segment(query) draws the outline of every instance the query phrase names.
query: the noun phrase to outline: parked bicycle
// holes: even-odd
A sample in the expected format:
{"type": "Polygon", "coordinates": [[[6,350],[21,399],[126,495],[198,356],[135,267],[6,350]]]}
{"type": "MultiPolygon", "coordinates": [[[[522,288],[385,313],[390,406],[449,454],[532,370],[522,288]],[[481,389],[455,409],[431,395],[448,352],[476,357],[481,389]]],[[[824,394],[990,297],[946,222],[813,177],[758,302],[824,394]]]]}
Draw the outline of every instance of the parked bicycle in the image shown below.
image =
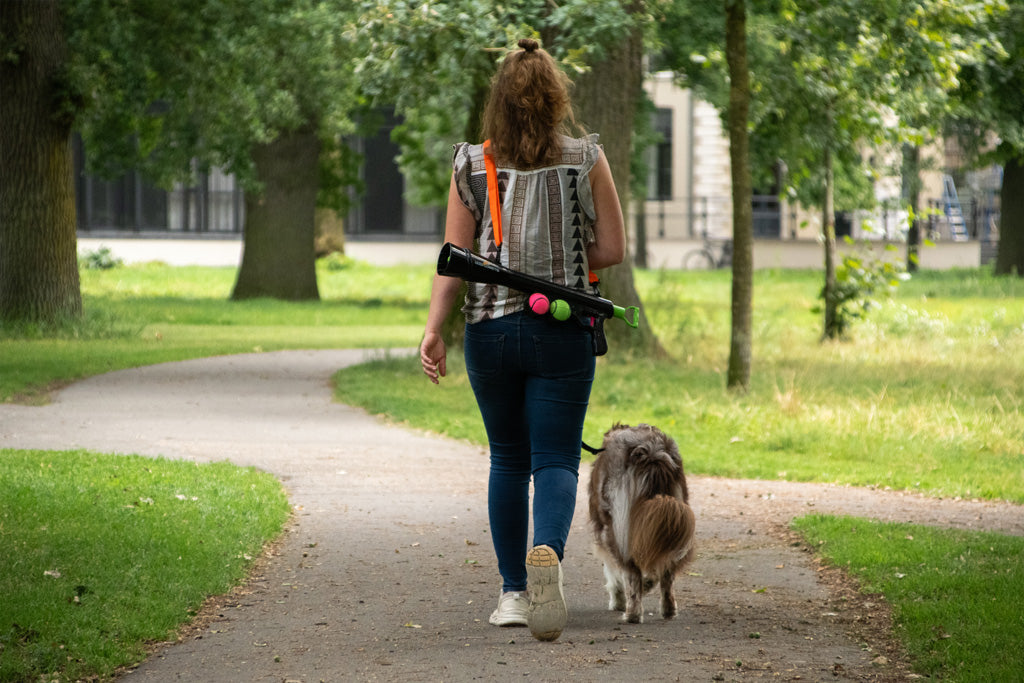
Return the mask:
{"type": "Polygon", "coordinates": [[[703,246],[684,253],[683,266],[685,270],[708,270],[729,267],[732,263],[733,243],[731,239],[711,239],[706,232],[702,234],[703,246]]]}

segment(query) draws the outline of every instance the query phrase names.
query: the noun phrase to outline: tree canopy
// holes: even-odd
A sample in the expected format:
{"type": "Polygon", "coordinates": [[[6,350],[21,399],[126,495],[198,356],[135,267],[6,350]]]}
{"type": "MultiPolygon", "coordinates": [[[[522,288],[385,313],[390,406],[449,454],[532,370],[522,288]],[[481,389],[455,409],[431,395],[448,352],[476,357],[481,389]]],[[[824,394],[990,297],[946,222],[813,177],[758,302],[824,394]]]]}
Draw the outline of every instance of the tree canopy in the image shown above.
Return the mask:
{"type": "MultiPolygon", "coordinates": [[[[863,207],[874,199],[870,190],[873,170],[866,165],[865,149],[878,145],[921,144],[940,131],[950,109],[949,98],[961,66],[972,62],[988,42],[976,27],[997,12],[999,0],[963,4],[952,0],[782,0],[757,5],[750,14],[748,48],[751,54],[751,154],[755,181],[763,184],[779,159],[787,165],[789,190],[805,205],[822,207],[822,229],[825,245],[825,338],[838,335],[834,317],[834,217],[837,204],[863,207]],[[836,187],[848,190],[837,202],[836,187]]],[[[719,30],[709,18],[725,11],[713,0],[672,4],[665,30],[678,37],[664,56],[668,66],[678,72],[725,114],[728,91],[719,30]]]]}
{"type": "MultiPolygon", "coordinates": [[[[472,135],[497,53],[519,36],[542,34],[554,54],[578,65],[600,57],[632,21],[620,2],[572,0],[554,5],[523,0],[496,6],[480,0],[349,2],[338,0],[257,0],[245,3],[199,0],[166,3],[153,0],[70,0],[25,4],[22,13],[30,23],[40,8],[56,9],[57,45],[65,45],[41,100],[56,104],[50,114],[82,133],[91,170],[106,176],[137,168],[148,179],[165,187],[215,165],[235,174],[246,189],[245,252],[234,297],[316,298],[313,251],[304,246],[314,212],[307,205],[312,195],[323,205],[339,207],[352,180],[350,158],[340,140],[375,105],[393,105],[406,122],[397,132],[402,164],[418,202],[437,202],[447,189],[448,144],[472,135]],[[319,174],[296,173],[298,159],[317,158],[319,174]]],[[[73,269],[74,209],[59,229],[67,238],[62,271],[73,269]]],[[[24,98],[8,98],[5,120],[27,120],[40,115],[23,106],[24,98]]],[[[25,215],[4,223],[4,232],[30,234],[40,217],[25,215]]],[[[33,184],[39,198],[56,196],[57,179],[33,184]]],[[[19,239],[10,239],[11,262],[27,262],[19,239]]],[[[56,271],[44,266],[33,276],[41,285],[56,271]]],[[[20,50],[11,47],[5,64],[13,65],[20,50]]],[[[63,276],[69,292],[78,284],[63,276]]],[[[71,158],[66,144],[59,156],[71,158]]]]}
{"type": "Polygon", "coordinates": [[[77,126],[85,141],[92,170],[111,176],[135,168],[161,186],[188,179],[197,167],[219,166],[236,175],[247,189],[257,189],[252,147],[314,122],[321,139],[332,140],[353,130],[352,111],[357,106],[355,68],[358,51],[351,4],[340,0],[254,0],[243,3],[201,0],[123,2],[119,0],[73,0],[64,3],[71,47],[69,69],[80,97],[77,126]]]}
{"type": "Polygon", "coordinates": [[[1024,276],[1024,1],[1010,0],[1004,12],[993,12],[984,26],[989,30],[979,36],[980,55],[965,65],[958,79],[953,128],[980,162],[996,162],[1004,166],[1000,204],[999,247],[995,267],[996,274],[1024,276]]]}
{"type": "Polygon", "coordinates": [[[446,0],[415,4],[402,0],[386,0],[365,4],[358,22],[369,49],[357,69],[363,94],[379,105],[392,106],[404,121],[393,134],[401,149],[399,162],[410,187],[410,202],[442,206],[447,196],[452,143],[478,139],[483,106],[497,62],[521,37],[540,37],[545,48],[571,70],[583,72],[621,38],[624,30],[636,22],[619,0],[570,0],[556,4],[519,0],[498,4],[485,0],[446,0]]]}

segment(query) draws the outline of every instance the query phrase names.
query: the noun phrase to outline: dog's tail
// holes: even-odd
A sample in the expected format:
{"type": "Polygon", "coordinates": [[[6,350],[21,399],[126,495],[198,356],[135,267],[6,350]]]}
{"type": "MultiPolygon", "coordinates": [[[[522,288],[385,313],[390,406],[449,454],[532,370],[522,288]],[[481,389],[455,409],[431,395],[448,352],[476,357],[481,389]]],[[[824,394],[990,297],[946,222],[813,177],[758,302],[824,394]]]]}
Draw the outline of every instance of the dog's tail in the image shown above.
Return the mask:
{"type": "Polygon", "coordinates": [[[665,495],[657,495],[652,498],[637,502],[632,511],[629,540],[630,555],[640,570],[646,575],[659,575],[667,569],[680,564],[691,555],[695,525],[695,516],[691,507],[680,499],[665,495]]]}

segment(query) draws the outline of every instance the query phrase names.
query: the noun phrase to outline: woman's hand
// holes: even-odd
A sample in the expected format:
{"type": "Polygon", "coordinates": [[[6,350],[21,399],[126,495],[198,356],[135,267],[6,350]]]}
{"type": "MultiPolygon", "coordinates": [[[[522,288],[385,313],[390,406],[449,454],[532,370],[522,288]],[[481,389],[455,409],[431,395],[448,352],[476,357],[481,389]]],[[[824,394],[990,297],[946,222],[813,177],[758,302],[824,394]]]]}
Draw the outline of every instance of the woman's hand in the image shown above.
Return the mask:
{"type": "Polygon", "coordinates": [[[435,384],[439,384],[439,378],[446,375],[446,347],[439,333],[435,332],[426,332],[420,347],[420,357],[423,370],[427,377],[435,384]]]}

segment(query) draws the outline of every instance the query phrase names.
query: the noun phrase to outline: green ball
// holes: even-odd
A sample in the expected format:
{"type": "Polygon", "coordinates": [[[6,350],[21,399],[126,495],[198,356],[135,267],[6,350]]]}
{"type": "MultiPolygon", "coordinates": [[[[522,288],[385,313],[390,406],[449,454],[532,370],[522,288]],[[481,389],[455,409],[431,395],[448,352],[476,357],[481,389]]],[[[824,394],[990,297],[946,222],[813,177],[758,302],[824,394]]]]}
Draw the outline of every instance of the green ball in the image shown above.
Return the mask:
{"type": "Polygon", "coordinates": [[[556,319],[560,321],[565,321],[571,316],[571,309],[569,305],[565,300],[557,299],[551,302],[550,313],[556,319]]]}

